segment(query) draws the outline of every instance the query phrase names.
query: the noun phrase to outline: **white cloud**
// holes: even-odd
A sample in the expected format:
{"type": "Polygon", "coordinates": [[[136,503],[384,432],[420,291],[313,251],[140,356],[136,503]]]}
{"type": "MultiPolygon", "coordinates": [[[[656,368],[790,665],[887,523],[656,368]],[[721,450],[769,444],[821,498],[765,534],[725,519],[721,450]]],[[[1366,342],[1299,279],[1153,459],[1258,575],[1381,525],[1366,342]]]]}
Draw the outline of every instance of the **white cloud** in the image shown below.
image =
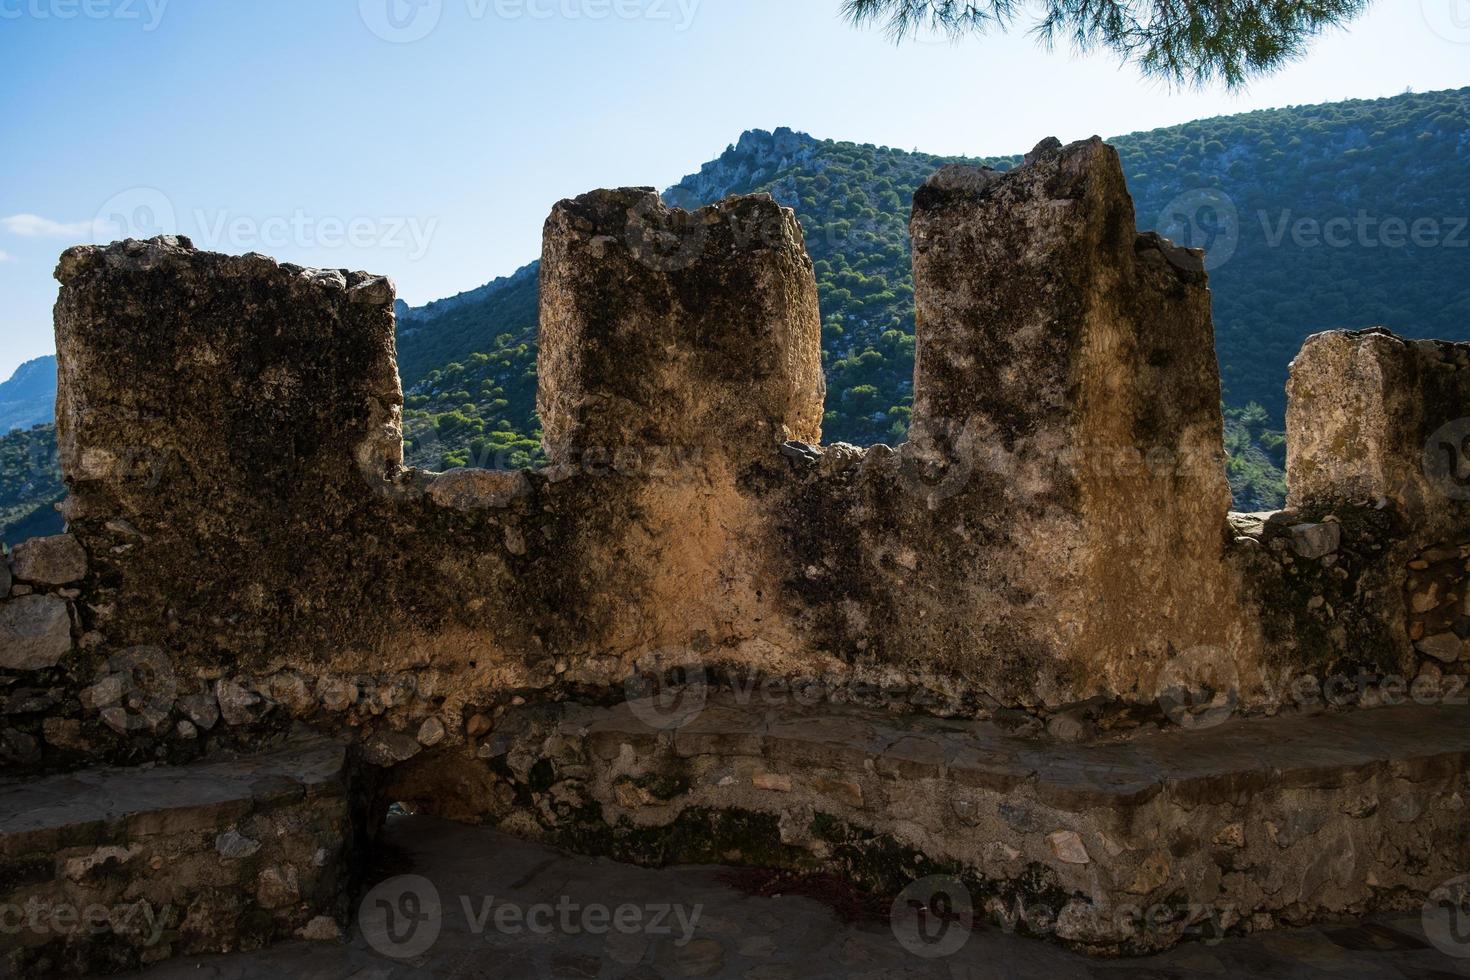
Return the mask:
{"type": "Polygon", "coordinates": [[[44,217],[32,214],[18,214],[0,219],[0,225],[13,234],[29,237],[68,238],[89,237],[92,230],[92,222],[88,221],[69,223],[58,222],[44,217]]]}
{"type": "Polygon", "coordinates": [[[14,256],[0,249],[0,263],[8,262],[14,260],[14,256]]]}

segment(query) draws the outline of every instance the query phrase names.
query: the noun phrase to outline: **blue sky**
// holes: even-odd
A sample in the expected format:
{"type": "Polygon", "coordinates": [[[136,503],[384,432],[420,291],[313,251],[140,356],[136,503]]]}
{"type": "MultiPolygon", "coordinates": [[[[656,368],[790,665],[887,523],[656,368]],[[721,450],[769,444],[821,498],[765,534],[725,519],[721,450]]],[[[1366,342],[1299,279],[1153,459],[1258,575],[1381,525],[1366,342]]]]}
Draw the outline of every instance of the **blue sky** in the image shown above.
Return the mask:
{"type": "Polygon", "coordinates": [[[1107,57],[1040,50],[1023,35],[895,46],[876,31],[858,31],[838,19],[838,0],[0,0],[0,380],[24,360],[50,351],[54,259],[69,244],[161,230],[190,234],[202,246],[233,252],[263,251],[301,264],[361,268],[393,275],[403,297],[416,305],[508,273],[538,254],[541,223],[555,201],[602,185],[670,185],[748,130],[788,125],[817,135],[942,153],[995,154],[1027,150],[1044,136],[1112,135],[1250,109],[1470,85],[1470,0],[1383,0],[1354,27],[1319,40],[1308,59],[1241,92],[1171,92],[1107,57]]]}

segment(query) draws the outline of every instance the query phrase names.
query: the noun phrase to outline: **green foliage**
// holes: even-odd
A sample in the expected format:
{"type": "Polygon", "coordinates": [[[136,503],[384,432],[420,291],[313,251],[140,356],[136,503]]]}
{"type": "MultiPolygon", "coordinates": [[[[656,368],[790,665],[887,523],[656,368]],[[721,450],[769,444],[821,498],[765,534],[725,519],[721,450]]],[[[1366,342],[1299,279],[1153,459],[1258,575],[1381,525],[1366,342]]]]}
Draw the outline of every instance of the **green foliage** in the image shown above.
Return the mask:
{"type": "Polygon", "coordinates": [[[31,535],[59,531],[61,523],[51,506],[62,498],[64,492],[57,463],[54,425],[46,424],[27,429],[18,429],[0,437],[0,539],[12,544],[31,535]]]}
{"type": "Polygon", "coordinates": [[[1040,4],[1016,0],[843,0],[843,13],[858,26],[883,21],[888,35],[899,41],[924,31],[938,31],[953,37],[1010,30],[1029,13],[1029,30],[1048,48],[1061,39],[1082,51],[1104,48],[1137,65],[1145,75],[1161,77],[1175,84],[1204,84],[1218,78],[1233,88],[1303,55],[1308,42],[1327,28],[1343,24],[1365,11],[1371,0],[1214,0],[1182,3],[1177,0],[1045,0],[1040,4]]]}

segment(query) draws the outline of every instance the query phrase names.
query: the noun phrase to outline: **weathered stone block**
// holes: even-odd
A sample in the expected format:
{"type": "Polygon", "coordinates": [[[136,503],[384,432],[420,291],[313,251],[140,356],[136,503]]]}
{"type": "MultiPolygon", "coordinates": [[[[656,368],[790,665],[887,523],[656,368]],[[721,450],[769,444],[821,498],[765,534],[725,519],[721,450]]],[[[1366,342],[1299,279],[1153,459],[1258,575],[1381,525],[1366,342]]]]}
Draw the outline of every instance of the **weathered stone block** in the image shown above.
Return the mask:
{"type": "MultiPolygon", "coordinates": [[[[55,313],[59,372],[57,432],[61,465],[72,495],[66,506],[70,524],[94,563],[105,563],[120,597],[109,637],[158,642],[150,624],[174,620],[174,642],[198,650],[263,651],[284,582],[306,595],[341,594],[333,584],[361,533],[361,522],[399,472],[402,455],[391,282],[365,273],[308,270],[259,255],[232,256],[195,250],[184,237],[68,249],[55,272],[62,285],[55,313]],[[226,633],[209,622],[226,605],[232,620],[251,625],[226,633]]],[[[298,648],[321,642],[327,610],[303,617],[304,604],[290,598],[282,604],[300,625],[290,638],[298,648]]]]}
{"type": "Polygon", "coordinates": [[[44,586],[60,586],[81,581],[87,574],[87,556],[79,542],[70,533],[52,536],[32,538],[15,546],[13,554],[13,571],[15,578],[30,584],[44,586]]]}
{"type": "Polygon", "coordinates": [[[538,404],[546,450],[553,460],[578,460],[588,453],[605,454],[610,462],[622,451],[667,451],[678,461],[697,462],[701,454],[738,459],[773,455],[784,440],[819,441],[825,388],[820,349],[820,324],[814,275],[794,213],[763,195],[732,199],[691,212],[668,209],[650,188],[597,191],[557,204],[546,224],[542,261],[538,404]]]}
{"type": "Polygon", "coordinates": [[[57,596],[33,594],[0,601],[0,667],[11,670],[35,671],[55,666],[72,650],[71,620],[67,602],[57,596]]]}
{"type": "Polygon", "coordinates": [[[1397,506],[1416,536],[1433,543],[1470,521],[1470,345],[1404,340],[1381,328],[1362,331],[1321,333],[1309,338],[1292,364],[1288,386],[1287,436],[1288,506],[1299,508],[1385,501],[1397,506]]]}
{"type": "Polygon", "coordinates": [[[1115,150],[1096,139],[1066,146],[1049,139],[1007,174],[963,165],[942,168],[916,192],[912,221],[917,335],[913,425],[905,452],[920,463],[967,475],[950,502],[930,498],[929,507],[961,505],[985,525],[990,542],[979,565],[982,593],[1010,595],[1005,604],[978,609],[975,620],[1006,624],[1019,647],[1041,651],[1043,659],[1080,659],[1086,673],[1113,670],[1142,653],[1159,667],[1171,653],[1200,644],[1226,645],[1230,631],[1222,613],[1228,594],[1220,558],[1230,495],[1223,468],[1220,389],[1202,254],[1135,231],[1135,214],[1115,150]]]}

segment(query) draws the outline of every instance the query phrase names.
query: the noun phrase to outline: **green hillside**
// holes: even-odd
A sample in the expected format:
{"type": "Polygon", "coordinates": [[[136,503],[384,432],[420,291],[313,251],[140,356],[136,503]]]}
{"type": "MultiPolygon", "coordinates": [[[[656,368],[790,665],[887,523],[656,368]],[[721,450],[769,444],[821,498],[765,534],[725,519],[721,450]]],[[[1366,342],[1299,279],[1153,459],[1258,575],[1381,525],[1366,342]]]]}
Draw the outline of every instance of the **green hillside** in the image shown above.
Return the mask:
{"type": "Polygon", "coordinates": [[[61,530],[61,519],[50,506],[61,499],[63,492],[56,456],[55,426],[49,423],[28,429],[17,429],[0,438],[0,539],[11,545],[30,536],[53,533],[61,530]]]}

